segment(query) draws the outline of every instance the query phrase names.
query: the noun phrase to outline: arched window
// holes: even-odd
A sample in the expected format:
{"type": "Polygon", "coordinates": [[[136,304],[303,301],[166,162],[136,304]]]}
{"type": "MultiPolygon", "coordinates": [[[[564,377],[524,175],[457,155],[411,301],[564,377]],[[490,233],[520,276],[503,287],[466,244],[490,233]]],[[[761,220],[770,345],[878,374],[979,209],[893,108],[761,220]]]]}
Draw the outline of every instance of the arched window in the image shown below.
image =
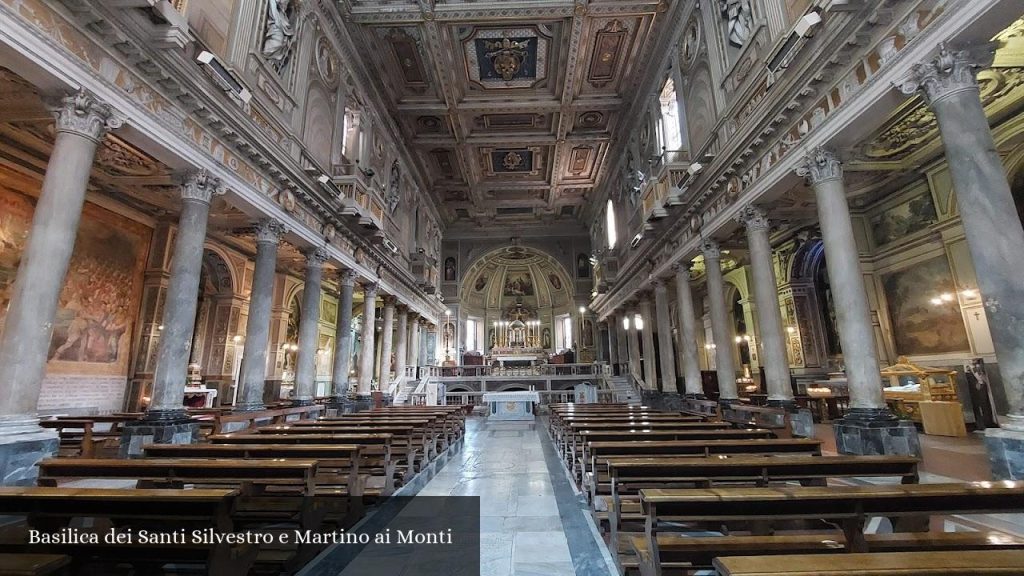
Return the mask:
{"type": "Polygon", "coordinates": [[[617,241],[616,218],[614,209],[614,205],[611,199],[608,199],[606,207],[606,227],[608,246],[609,250],[615,247],[617,241]]]}
{"type": "Polygon", "coordinates": [[[666,151],[676,151],[682,148],[682,140],[680,130],[680,124],[677,95],[673,80],[670,77],[666,82],[660,95],[661,119],[661,130],[663,137],[662,145],[665,147],[666,151]]]}

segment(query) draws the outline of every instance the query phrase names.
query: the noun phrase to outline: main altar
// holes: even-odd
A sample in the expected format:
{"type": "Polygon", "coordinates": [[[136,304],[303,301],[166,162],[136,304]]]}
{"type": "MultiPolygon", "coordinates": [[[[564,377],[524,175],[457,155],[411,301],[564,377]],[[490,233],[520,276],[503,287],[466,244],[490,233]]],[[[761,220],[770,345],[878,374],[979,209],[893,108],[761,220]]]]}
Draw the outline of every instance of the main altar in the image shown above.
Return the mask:
{"type": "Polygon", "coordinates": [[[513,392],[501,392],[485,393],[482,398],[489,408],[489,420],[521,421],[534,419],[534,404],[540,402],[539,394],[535,391],[515,391],[513,392]]]}
{"type": "Polygon", "coordinates": [[[502,369],[511,366],[520,367],[533,366],[543,363],[547,358],[547,350],[541,346],[541,321],[529,319],[536,313],[525,306],[518,300],[504,315],[509,319],[494,322],[492,334],[492,344],[490,352],[490,362],[497,362],[502,369]]]}

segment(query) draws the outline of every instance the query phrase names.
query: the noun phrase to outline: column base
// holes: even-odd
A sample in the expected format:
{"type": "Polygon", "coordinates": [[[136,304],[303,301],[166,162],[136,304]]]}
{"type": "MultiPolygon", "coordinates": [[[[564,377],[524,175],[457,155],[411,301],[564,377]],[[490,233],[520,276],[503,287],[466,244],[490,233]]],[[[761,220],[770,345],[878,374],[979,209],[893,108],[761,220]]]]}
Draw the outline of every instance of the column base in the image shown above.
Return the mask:
{"type": "Polygon", "coordinates": [[[705,400],[708,398],[702,393],[688,393],[684,394],[684,398],[689,399],[701,400],[705,400]]]}
{"type": "Polygon", "coordinates": [[[311,398],[303,398],[301,399],[298,398],[291,400],[290,405],[293,407],[305,406],[309,406],[314,404],[314,400],[311,398]]]}
{"type": "Polygon", "coordinates": [[[372,396],[368,395],[357,395],[354,399],[349,401],[349,405],[353,413],[356,412],[367,411],[372,409],[374,404],[372,396]]]}
{"type": "Polygon", "coordinates": [[[650,406],[658,410],[675,411],[681,410],[682,406],[682,398],[679,394],[675,393],[662,392],[645,390],[643,391],[641,400],[644,405],[650,406]]]}
{"type": "Polygon", "coordinates": [[[801,409],[794,399],[769,399],[766,404],[768,407],[779,408],[784,410],[788,413],[791,431],[793,435],[805,438],[814,438],[814,422],[813,415],[809,409],[801,409]]]}
{"type": "Polygon", "coordinates": [[[152,420],[144,418],[137,421],[125,423],[123,429],[121,437],[120,454],[121,458],[132,458],[144,456],[143,446],[147,444],[187,444],[194,443],[199,439],[199,423],[186,417],[184,421],[152,420]]]}
{"type": "Polygon", "coordinates": [[[239,404],[235,405],[232,409],[233,412],[253,412],[266,410],[266,406],[262,403],[253,403],[251,404],[239,404]]]}
{"type": "Polygon", "coordinates": [[[41,460],[57,456],[59,447],[59,439],[56,431],[38,427],[38,418],[28,415],[0,416],[0,486],[34,486],[38,477],[37,463],[41,460]]]}
{"type": "Polygon", "coordinates": [[[850,410],[844,418],[836,421],[833,425],[837,449],[840,454],[861,455],[905,455],[921,457],[922,453],[917,429],[912,421],[898,419],[887,408],[871,409],[855,408],[850,410]]]}
{"type": "Polygon", "coordinates": [[[1024,480],[1024,432],[1002,428],[990,428],[985,431],[985,442],[993,477],[998,480],[1024,480]]]}
{"type": "Polygon", "coordinates": [[[739,398],[719,398],[718,403],[722,408],[726,408],[735,403],[739,403],[740,402],[739,398]]]}

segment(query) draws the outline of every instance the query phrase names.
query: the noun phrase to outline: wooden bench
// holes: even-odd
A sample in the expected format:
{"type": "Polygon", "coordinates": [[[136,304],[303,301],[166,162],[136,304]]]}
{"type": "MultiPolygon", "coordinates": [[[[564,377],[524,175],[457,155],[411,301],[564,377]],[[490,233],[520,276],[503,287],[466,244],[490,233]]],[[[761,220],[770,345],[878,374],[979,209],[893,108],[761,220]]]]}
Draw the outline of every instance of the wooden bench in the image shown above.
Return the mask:
{"type": "Polygon", "coordinates": [[[392,434],[388,433],[365,432],[348,434],[292,434],[270,435],[255,433],[235,433],[210,436],[208,440],[214,444],[264,445],[270,443],[277,445],[290,445],[355,444],[361,447],[362,460],[360,470],[370,476],[364,489],[364,496],[371,499],[390,496],[395,490],[396,467],[395,460],[392,456],[392,434]]]}
{"type": "Polygon", "coordinates": [[[46,576],[58,574],[70,574],[67,570],[71,562],[71,558],[65,555],[51,554],[34,554],[0,553],[0,576],[46,576]]]}
{"type": "Polygon", "coordinates": [[[709,421],[717,421],[721,419],[721,407],[718,401],[713,400],[690,398],[683,398],[680,411],[684,414],[687,414],[700,416],[709,421]]]}
{"type": "Polygon", "coordinates": [[[61,453],[88,458],[95,457],[98,448],[107,448],[116,451],[120,443],[121,431],[121,426],[126,422],[137,420],[139,416],[134,414],[123,415],[81,416],[72,417],[66,416],[59,416],[51,420],[42,420],[39,424],[44,428],[57,430],[60,441],[61,453]],[[107,430],[97,430],[97,425],[107,425],[107,430]]]}
{"type": "Polygon", "coordinates": [[[625,421],[621,422],[568,423],[561,436],[561,448],[568,464],[572,462],[571,456],[576,455],[581,448],[580,442],[582,434],[589,432],[616,431],[624,435],[636,432],[642,432],[666,430],[675,431],[693,430],[702,431],[716,431],[727,430],[731,428],[730,424],[719,422],[702,422],[698,421],[676,422],[650,422],[644,421],[636,422],[625,421]]]}
{"type": "Polygon", "coordinates": [[[696,441],[687,440],[669,441],[632,441],[588,442],[584,447],[584,455],[578,462],[584,476],[581,483],[591,494],[596,493],[590,489],[603,485],[607,486],[609,495],[611,479],[607,472],[607,467],[602,468],[602,462],[613,457],[707,457],[714,455],[794,455],[821,456],[821,441],[814,439],[762,439],[742,440],[724,439],[696,441]]]}
{"type": "Polygon", "coordinates": [[[315,418],[325,409],[322,405],[315,405],[286,407],[256,411],[248,411],[224,413],[212,415],[214,419],[214,425],[209,434],[213,435],[246,430],[259,426],[269,424],[282,424],[288,421],[315,418]]]}
{"type": "Polygon", "coordinates": [[[774,432],[768,430],[752,429],[746,430],[681,428],[659,429],[627,429],[623,430],[595,429],[580,430],[574,433],[572,443],[565,448],[565,460],[567,464],[577,458],[584,457],[584,447],[588,442],[605,441],[621,441],[626,439],[639,440],[702,440],[775,438],[774,432]]]}
{"type": "MultiPolygon", "coordinates": [[[[165,532],[180,529],[191,530],[211,527],[220,532],[232,532],[235,528],[233,516],[238,490],[212,489],[178,490],[172,489],[146,490],[79,488],[26,487],[0,487],[0,509],[8,516],[23,517],[28,527],[47,532],[54,532],[85,520],[93,521],[92,531],[103,532],[115,526],[122,529],[141,528],[165,532]]],[[[210,575],[242,576],[249,573],[258,551],[255,546],[222,544],[183,545],[137,544],[131,546],[78,544],[56,545],[27,543],[27,530],[16,540],[5,540],[0,547],[5,554],[35,552],[73,557],[77,564],[120,564],[129,563],[141,568],[160,566],[167,563],[204,565],[210,575]]],[[[0,559],[0,567],[10,566],[0,559]]]]}
{"type": "MultiPolygon", "coordinates": [[[[640,489],[640,496],[645,522],[644,542],[637,548],[642,573],[654,576],[663,575],[660,544],[666,542],[663,532],[709,528],[719,530],[725,525],[736,540],[730,542],[730,552],[759,554],[764,547],[764,540],[750,540],[747,550],[742,549],[744,534],[766,538],[785,521],[819,522],[819,534],[842,536],[842,550],[848,552],[870,552],[875,539],[866,537],[863,529],[869,517],[878,516],[891,518],[895,533],[915,532],[926,533],[928,516],[934,514],[1008,513],[1024,510],[1024,482],[979,482],[975,483],[949,484],[787,487],[740,487],[705,489],[640,489]]],[[[702,539],[710,551],[720,550],[713,535],[702,539]]]]}
{"type": "Polygon", "coordinates": [[[282,426],[262,428],[258,431],[269,430],[314,429],[322,433],[330,433],[334,431],[348,432],[363,430],[376,430],[395,434],[396,441],[400,438],[411,437],[413,446],[416,447],[416,454],[409,458],[409,462],[417,472],[425,461],[431,460],[447,448],[452,437],[446,430],[444,423],[433,420],[423,419],[319,419],[314,421],[301,421],[282,426]]]}
{"type": "Polygon", "coordinates": [[[793,438],[793,421],[791,413],[782,408],[737,403],[733,403],[726,406],[721,407],[721,420],[742,427],[766,429],[772,430],[780,438],[793,438]]]}
{"type": "Polygon", "coordinates": [[[1020,576],[1024,571],[1024,550],[987,550],[981,551],[910,552],[834,555],[790,555],[767,557],[752,556],[723,558],[715,560],[714,566],[720,576],[982,576],[1020,576]]]}

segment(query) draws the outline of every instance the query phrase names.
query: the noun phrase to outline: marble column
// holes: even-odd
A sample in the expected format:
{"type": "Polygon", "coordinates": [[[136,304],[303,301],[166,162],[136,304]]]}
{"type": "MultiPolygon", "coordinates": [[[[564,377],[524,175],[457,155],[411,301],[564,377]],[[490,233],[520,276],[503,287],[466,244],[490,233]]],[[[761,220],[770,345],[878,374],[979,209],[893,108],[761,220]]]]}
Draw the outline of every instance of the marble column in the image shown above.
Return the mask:
{"type": "Polygon", "coordinates": [[[674,267],[675,277],[678,323],[679,327],[679,353],[681,358],[685,392],[687,396],[698,398],[704,397],[699,360],[699,354],[697,338],[696,319],[690,282],[690,268],[688,264],[674,267]]]}
{"type": "Polygon", "coordinates": [[[338,273],[338,283],[340,288],[338,322],[336,328],[332,375],[332,393],[335,405],[341,403],[348,397],[349,386],[350,366],[352,351],[352,314],[354,285],[357,275],[354,270],[344,269],[338,273]]]}
{"type": "Polygon", "coordinates": [[[654,336],[655,328],[655,322],[650,294],[643,294],[638,305],[643,326],[640,332],[641,341],[643,346],[642,351],[643,374],[645,385],[652,390],[660,390],[657,374],[657,367],[654,336]]]}
{"type": "Polygon", "coordinates": [[[264,409],[264,392],[271,317],[278,248],[282,236],[286,231],[285,227],[280,221],[270,218],[263,218],[255,226],[256,254],[246,328],[244,353],[240,370],[240,389],[234,409],[238,411],[252,411],[264,409]]]}
{"type": "Polygon", "coordinates": [[[838,452],[852,454],[921,454],[916,431],[911,422],[900,423],[887,407],[883,397],[880,370],[869,305],[844,186],[841,163],[833,153],[822,147],[810,151],[797,173],[807,178],[815,193],[829,280],[832,291],[850,398],[850,407],[844,418],[834,424],[838,452]]]}
{"type": "Polygon", "coordinates": [[[408,344],[407,365],[416,367],[418,372],[419,360],[419,315],[416,313],[410,313],[409,317],[408,328],[409,333],[408,340],[408,344]]]}
{"type": "Polygon", "coordinates": [[[671,317],[669,306],[667,288],[662,280],[658,279],[654,283],[656,321],[658,330],[659,365],[661,369],[661,378],[663,392],[675,393],[679,391],[677,384],[675,354],[671,326],[671,317]]]}
{"type": "Polygon", "coordinates": [[[55,107],[55,138],[25,247],[13,286],[0,348],[0,485],[34,485],[37,474],[35,462],[57,452],[56,432],[38,427],[37,405],[46,368],[55,315],[74,246],[88,183],[97,147],[108,131],[122,124],[110,106],[83,91],[63,97],[55,107]]]}
{"type": "Polygon", "coordinates": [[[921,91],[936,116],[960,216],[977,279],[1009,408],[1008,413],[999,419],[1001,428],[987,429],[986,440],[992,460],[994,475],[1004,479],[1024,479],[1024,285],[1019,276],[1024,267],[1024,233],[1004,168],[991,132],[981,99],[975,69],[991,64],[991,53],[977,57],[966,51],[949,50],[943,45],[935,59],[914,66],[912,80],[900,88],[906,93],[921,91]]]}
{"type": "Polygon", "coordinates": [[[728,311],[725,299],[725,289],[723,276],[721,270],[721,251],[717,242],[707,241],[701,246],[705,262],[707,286],[713,337],[716,345],[715,350],[716,369],[718,378],[719,399],[722,403],[738,399],[731,331],[728,318],[728,311]]]}
{"type": "Polygon", "coordinates": [[[408,307],[404,305],[399,305],[396,310],[396,315],[397,319],[396,323],[395,342],[395,365],[394,369],[396,377],[396,381],[400,381],[405,375],[407,363],[406,359],[408,344],[408,307]]]}
{"type": "Polygon", "coordinates": [[[609,318],[605,323],[607,328],[609,357],[608,361],[614,376],[617,370],[617,365],[619,361],[618,352],[618,328],[616,325],[617,316],[613,314],[609,318]]]}
{"type": "Polygon", "coordinates": [[[152,394],[152,402],[146,414],[145,420],[162,421],[179,421],[187,418],[183,405],[183,395],[192,343],[207,224],[212,196],[221,192],[221,181],[202,170],[188,176],[181,190],[182,205],[176,237],[162,323],[164,327],[159,342],[152,394]]]}
{"type": "Polygon", "coordinates": [[[621,312],[613,315],[613,320],[614,324],[613,328],[616,332],[617,336],[617,348],[619,367],[618,375],[622,376],[628,376],[630,358],[628,329],[625,325],[629,313],[621,312]]]}
{"type": "Polygon", "coordinates": [[[745,206],[736,219],[746,227],[756,309],[761,349],[760,362],[764,369],[769,406],[795,407],[790,379],[789,361],[786,349],[786,339],[778,296],[777,282],[772,261],[772,252],[769,237],[770,224],[767,215],[761,210],[753,206],[745,206]]]}
{"type": "Polygon", "coordinates": [[[298,348],[295,373],[295,391],[292,404],[298,406],[314,403],[316,380],[316,360],[319,343],[319,324],[323,266],[327,259],[327,252],[323,247],[306,249],[303,253],[305,257],[305,268],[301,315],[298,330],[298,348]]]}
{"type": "Polygon", "coordinates": [[[390,388],[392,364],[391,358],[394,338],[394,327],[395,311],[397,300],[394,296],[389,295],[384,297],[384,303],[382,319],[382,325],[380,355],[380,390],[386,394],[390,388]]]}
{"type": "Polygon", "coordinates": [[[594,344],[595,351],[594,356],[595,361],[602,362],[605,360],[604,355],[604,349],[601,343],[601,337],[600,324],[595,316],[590,316],[590,325],[592,333],[592,341],[594,344]]]}
{"type": "Polygon", "coordinates": [[[643,372],[640,356],[640,332],[636,326],[636,319],[637,315],[634,309],[628,309],[627,314],[628,328],[626,328],[628,344],[628,357],[629,359],[628,372],[641,378],[642,380],[643,372]]]}
{"type": "Polygon", "coordinates": [[[359,359],[359,369],[357,387],[357,396],[362,400],[368,399],[372,389],[375,354],[375,314],[378,285],[374,283],[363,284],[364,302],[364,311],[359,359]]]}

